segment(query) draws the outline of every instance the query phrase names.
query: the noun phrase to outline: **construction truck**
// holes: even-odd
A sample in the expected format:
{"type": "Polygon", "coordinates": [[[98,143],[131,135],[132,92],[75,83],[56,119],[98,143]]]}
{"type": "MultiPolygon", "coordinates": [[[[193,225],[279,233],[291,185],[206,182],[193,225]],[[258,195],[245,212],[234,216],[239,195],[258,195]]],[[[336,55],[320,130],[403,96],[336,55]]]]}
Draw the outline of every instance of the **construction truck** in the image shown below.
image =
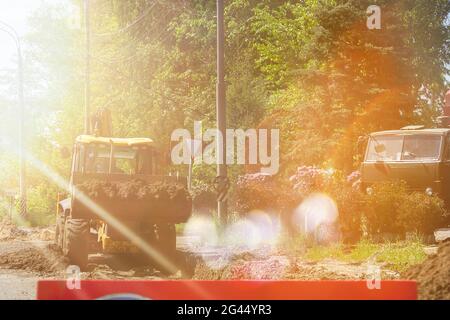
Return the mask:
{"type": "Polygon", "coordinates": [[[93,199],[77,187],[94,180],[98,183],[131,183],[136,180],[146,184],[161,183],[180,185],[186,188],[187,182],[185,178],[178,176],[162,176],[159,158],[159,153],[152,138],[122,138],[108,137],[112,134],[109,112],[102,110],[93,117],[92,126],[94,134],[78,136],[73,147],[71,172],[67,199],[58,199],[57,210],[55,242],[72,264],[84,269],[87,265],[89,254],[98,250],[108,253],[139,253],[152,259],[159,255],[165,261],[174,262],[176,250],[176,237],[175,224],[187,222],[192,211],[188,204],[181,210],[168,210],[154,208],[147,202],[136,197],[128,199],[93,199]]]}
{"type": "Polygon", "coordinates": [[[364,156],[364,160],[361,165],[361,187],[370,195],[374,183],[382,181],[395,180],[404,180],[412,191],[421,191],[429,195],[439,195],[450,209],[450,89],[445,96],[444,115],[438,118],[436,128],[426,128],[421,125],[411,125],[398,130],[381,131],[369,134],[364,156]]]}

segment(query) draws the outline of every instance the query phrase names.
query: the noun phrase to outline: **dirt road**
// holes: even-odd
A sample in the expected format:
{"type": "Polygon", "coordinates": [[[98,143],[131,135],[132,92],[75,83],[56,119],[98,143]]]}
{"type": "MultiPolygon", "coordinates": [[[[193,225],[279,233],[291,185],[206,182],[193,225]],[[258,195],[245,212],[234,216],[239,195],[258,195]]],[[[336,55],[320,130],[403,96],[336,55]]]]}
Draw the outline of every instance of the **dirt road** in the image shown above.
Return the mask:
{"type": "MultiPolygon", "coordinates": [[[[0,299],[34,299],[36,291],[36,284],[39,279],[65,279],[67,276],[66,271],[68,266],[67,262],[56,249],[51,241],[21,240],[9,240],[7,241],[0,241],[0,299]]],[[[81,279],[160,279],[166,276],[149,266],[144,266],[136,264],[129,257],[119,257],[111,255],[102,255],[98,254],[89,256],[89,270],[80,274],[81,279]]],[[[177,273],[172,278],[181,277],[177,273]]]]}
{"type": "MultiPolygon", "coordinates": [[[[53,233],[52,228],[20,228],[3,222],[0,226],[0,299],[34,299],[36,295],[36,284],[39,279],[65,279],[68,264],[59,251],[53,243],[53,233]]],[[[89,262],[88,271],[80,273],[81,279],[159,279],[165,276],[150,266],[145,266],[137,264],[134,259],[126,256],[119,256],[94,254],[89,256],[89,262]]],[[[180,273],[170,277],[181,277],[180,273]]]]}
{"type": "MultiPolygon", "coordinates": [[[[223,248],[215,248],[208,250],[199,250],[195,271],[194,278],[199,279],[365,279],[371,276],[369,267],[365,264],[351,264],[330,260],[313,263],[302,261],[282,255],[269,256],[260,252],[256,252],[232,256],[227,253],[223,248]]],[[[39,279],[65,279],[68,265],[51,241],[35,240],[8,240],[0,242],[0,299],[35,299],[36,283],[39,279]]],[[[152,267],[135,264],[132,257],[96,254],[89,256],[89,267],[87,272],[82,272],[80,276],[84,279],[159,279],[167,277],[152,267]]],[[[383,270],[383,278],[397,278],[397,274],[383,270]]],[[[186,245],[187,239],[180,237],[179,242],[182,248],[186,245]]],[[[169,277],[175,279],[183,277],[180,272],[169,277]]]]}
{"type": "MultiPolygon", "coordinates": [[[[177,237],[179,252],[191,251],[193,272],[193,278],[198,279],[348,279],[371,279],[375,276],[380,276],[384,279],[397,279],[400,275],[377,264],[370,260],[359,264],[346,263],[328,259],[318,262],[309,262],[274,248],[264,247],[249,251],[236,250],[230,247],[194,246],[195,240],[189,237],[177,237]]],[[[65,279],[68,265],[57,248],[53,245],[51,229],[18,229],[12,226],[10,232],[5,232],[5,227],[0,234],[0,299],[35,299],[36,283],[38,279],[65,279]]],[[[98,254],[89,256],[88,271],[80,273],[81,279],[159,279],[168,277],[152,267],[139,264],[130,256],[121,256],[98,254]]],[[[169,278],[179,279],[187,276],[179,272],[169,278]]]]}

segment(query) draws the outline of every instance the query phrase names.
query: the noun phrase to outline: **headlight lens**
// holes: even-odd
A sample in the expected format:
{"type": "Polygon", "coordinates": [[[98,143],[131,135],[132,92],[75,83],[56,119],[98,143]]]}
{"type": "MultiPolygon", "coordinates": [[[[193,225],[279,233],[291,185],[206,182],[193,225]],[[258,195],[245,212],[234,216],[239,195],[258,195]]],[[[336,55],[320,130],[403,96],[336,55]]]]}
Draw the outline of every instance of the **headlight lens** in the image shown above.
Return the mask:
{"type": "Polygon", "coordinates": [[[373,188],[369,187],[366,188],[366,192],[368,195],[372,195],[373,192],[373,188]]]}
{"type": "Polygon", "coordinates": [[[426,188],[425,192],[428,196],[432,196],[433,194],[433,189],[431,187],[427,187],[429,188],[426,188]]]}

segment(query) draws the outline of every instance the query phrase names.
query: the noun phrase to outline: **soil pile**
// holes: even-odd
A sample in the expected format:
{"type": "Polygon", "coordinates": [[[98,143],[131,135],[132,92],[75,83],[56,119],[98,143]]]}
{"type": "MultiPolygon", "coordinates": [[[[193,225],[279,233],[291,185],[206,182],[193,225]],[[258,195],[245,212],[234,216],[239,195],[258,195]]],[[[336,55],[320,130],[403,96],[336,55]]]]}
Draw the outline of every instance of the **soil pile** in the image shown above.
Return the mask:
{"type": "Polygon", "coordinates": [[[450,239],[440,244],[437,254],[430,257],[424,262],[409,269],[404,275],[408,279],[417,280],[418,284],[419,298],[426,300],[446,300],[450,299],[450,239]]]}
{"type": "Polygon", "coordinates": [[[92,199],[99,199],[97,200],[110,199],[115,198],[117,193],[117,183],[106,182],[95,180],[90,180],[76,186],[77,188],[87,196],[92,199]]]}
{"type": "Polygon", "coordinates": [[[14,250],[0,254],[0,267],[10,269],[24,270],[34,272],[41,274],[52,274],[56,272],[63,272],[67,267],[67,261],[62,256],[55,245],[51,244],[48,244],[44,246],[35,245],[37,246],[29,246],[20,250],[14,250]]]}
{"type": "Polygon", "coordinates": [[[172,183],[160,182],[150,184],[140,180],[135,180],[123,182],[106,182],[95,180],[91,180],[78,185],[77,188],[92,199],[97,200],[119,199],[122,200],[140,200],[144,201],[155,211],[169,213],[175,212],[179,215],[189,214],[192,206],[192,201],[191,196],[186,188],[181,185],[172,183]]]}
{"type": "Polygon", "coordinates": [[[19,240],[24,240],[22,241],[31,240],[35,240],[52,241],[54,238],[54,226],[44,227],[33,227],[35,228],[18,226],[12,222],[8,219],[4,219],[3,221],[0,221],[0,241],[19,240]]]}
{"type": "Polygon", "coordinates": [[[15,239],[26,239],[28,235],[27,231],[18,227],[13,223],[6,219],[0,222],[0,241],[5,241],[15,239]]]}

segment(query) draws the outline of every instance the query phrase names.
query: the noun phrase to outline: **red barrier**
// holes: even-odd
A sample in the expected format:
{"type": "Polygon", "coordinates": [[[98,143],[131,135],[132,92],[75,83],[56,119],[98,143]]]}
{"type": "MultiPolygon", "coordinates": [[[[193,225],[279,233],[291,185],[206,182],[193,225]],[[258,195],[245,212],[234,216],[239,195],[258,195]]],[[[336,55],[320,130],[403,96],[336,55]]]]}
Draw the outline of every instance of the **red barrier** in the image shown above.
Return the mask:
{"type": "Polygon", "coordinates": [[[80,289],[68,289],[66,281],[48,280],[38,281],[38,291],[37,296],[38,300],[85,300],[100,299],[112,295],[124,295],[131,294],[154,300],[382,300],[417,300],[417,287],[415,281],[394,280],[390,281],[382,281],[378,289],[369,289],[366,280],[348,281],[298,281],[294,280],[276,281],[230,280],[213,281],[173,280],[148,280],[144,281],[130,280],[85,280],[80,282],[80,289]]]}

